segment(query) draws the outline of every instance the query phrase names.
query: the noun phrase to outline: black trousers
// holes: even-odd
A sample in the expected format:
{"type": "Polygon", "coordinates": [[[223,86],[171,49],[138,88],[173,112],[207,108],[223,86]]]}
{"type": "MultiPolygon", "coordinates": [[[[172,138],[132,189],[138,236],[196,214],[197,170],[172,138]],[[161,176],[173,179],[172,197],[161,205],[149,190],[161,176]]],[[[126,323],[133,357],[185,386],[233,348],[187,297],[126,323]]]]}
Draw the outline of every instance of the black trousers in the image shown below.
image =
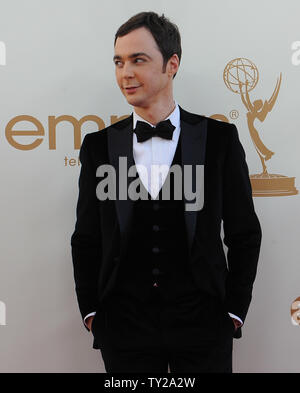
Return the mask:
{"type": "Polygon", "coordinates": [[[227,312],[216,299],[211,299],[199,295],[191,294],[176,301],[165,301],[158,291],[154,291],[153,295],[147,302],[141,302],[137,299],[119,295],[112,297],[106,308],[105,324],[98,330],[99,324],[97,324],[92,333],[102,335],[101,355],[105,366],[106,372],[111,373],[117,372],[124,373],[164,373],[168,371],[176,373],[190,372],[201,373],[209,372],[222,373],[232,373],[232,339],[234,331],[234,326],[227,312]]]}

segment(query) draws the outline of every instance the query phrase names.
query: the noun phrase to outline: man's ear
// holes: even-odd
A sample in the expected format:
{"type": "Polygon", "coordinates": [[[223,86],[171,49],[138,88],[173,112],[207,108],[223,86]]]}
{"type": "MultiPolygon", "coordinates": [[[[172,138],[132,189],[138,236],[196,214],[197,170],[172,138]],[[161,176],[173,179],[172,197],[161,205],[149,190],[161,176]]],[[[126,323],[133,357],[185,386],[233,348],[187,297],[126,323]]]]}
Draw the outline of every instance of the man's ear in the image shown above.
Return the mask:
{"type": "Polygon", "coordinates": [[[178,55],[174,53],[168,61],[167,66],[167,71],[168,75],[174,77],[174,76],[177,72],[179,68],[180,61],[178,55]]]}

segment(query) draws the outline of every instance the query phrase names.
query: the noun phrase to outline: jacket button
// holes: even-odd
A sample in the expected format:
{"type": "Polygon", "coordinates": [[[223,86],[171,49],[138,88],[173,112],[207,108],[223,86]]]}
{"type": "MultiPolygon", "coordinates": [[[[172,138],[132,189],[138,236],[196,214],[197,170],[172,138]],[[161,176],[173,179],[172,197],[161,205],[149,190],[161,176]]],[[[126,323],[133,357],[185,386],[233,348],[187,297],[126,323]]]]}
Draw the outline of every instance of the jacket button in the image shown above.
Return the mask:
{"type": "Polygon", "coordinates": [[[154,254],[158,254],[160,251],[161,250],[157,247],[153,247],[152,250],[152,251],[154,254]]]}
{"type": "Polygon", "coordinates": [[[154,203],[153,206],[153,210],[157,211],[158,209],[159,211],[160,205],[159,207],[159,203],[154,203]]]}
{"type": "Polygon", "coordinates": [[[152,271],[152,274],[155,275],[159,275],[161,273],[159,269],[158,268],[154,268],[152,271]]]}
{"type": "Polygon", "coordinates": [[[153,225],[153,231],[158,232],[160,228],[158,225],[153,225]]]}

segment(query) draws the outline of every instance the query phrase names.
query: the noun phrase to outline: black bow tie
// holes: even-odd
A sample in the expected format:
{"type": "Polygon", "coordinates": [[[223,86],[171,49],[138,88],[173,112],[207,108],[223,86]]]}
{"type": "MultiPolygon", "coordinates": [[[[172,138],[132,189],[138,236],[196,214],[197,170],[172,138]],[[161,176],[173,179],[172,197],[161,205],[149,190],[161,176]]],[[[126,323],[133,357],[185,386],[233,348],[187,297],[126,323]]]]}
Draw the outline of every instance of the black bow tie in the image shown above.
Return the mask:
{"type": "Polygon", "coordinates": [[[158,123],[155,128],[151,126],[147,123],[142,121],[137,121],[136,127],[134,130],[137,136],[137,141],[139,142],[143,142],[153,137],[154,136],[158,136],[162,138],[170,140],[172,139],[173,131],[174,131],[176,127],[172,125],[171,121],[168,119],[169,120],[162,121],[158,123]]]}

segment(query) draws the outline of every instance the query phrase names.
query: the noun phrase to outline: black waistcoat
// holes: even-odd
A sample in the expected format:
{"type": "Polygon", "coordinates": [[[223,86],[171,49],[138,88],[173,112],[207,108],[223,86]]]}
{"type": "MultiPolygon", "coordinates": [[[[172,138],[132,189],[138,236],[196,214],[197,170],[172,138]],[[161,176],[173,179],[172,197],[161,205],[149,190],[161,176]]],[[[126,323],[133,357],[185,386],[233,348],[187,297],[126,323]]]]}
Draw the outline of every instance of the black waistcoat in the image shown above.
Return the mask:
{"type": "MultiPolygon", "coordinates": [[[[188,261],[188,249],[184,215],[183,189],[181,200],[175,200],[174,195],[174,176],[169,172],[168,177],[170,181],[170,200],[163,200],[162,188],[154,201],[148,193],[148,200],[140,199],[134,202],[133,217],[133,229],[128,248],[127,258],[123,260],[119,268],[116,291],[119,295],[133,297],[139,300],[150,300],[158,295],[166,301],[176,301],[183,297],[193,296],[197,291],[190,269],[188,261]]],[[[179,139],[172,165],[181,165],[181,137],[179,139]]],[[[166,179],[163,188],[168,184],[166,179]]]]}

